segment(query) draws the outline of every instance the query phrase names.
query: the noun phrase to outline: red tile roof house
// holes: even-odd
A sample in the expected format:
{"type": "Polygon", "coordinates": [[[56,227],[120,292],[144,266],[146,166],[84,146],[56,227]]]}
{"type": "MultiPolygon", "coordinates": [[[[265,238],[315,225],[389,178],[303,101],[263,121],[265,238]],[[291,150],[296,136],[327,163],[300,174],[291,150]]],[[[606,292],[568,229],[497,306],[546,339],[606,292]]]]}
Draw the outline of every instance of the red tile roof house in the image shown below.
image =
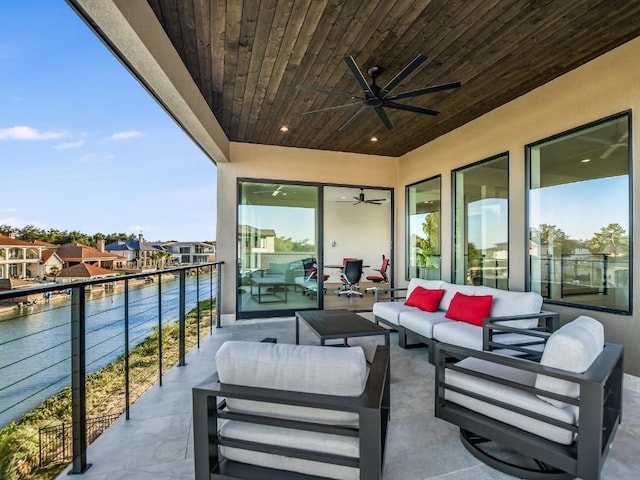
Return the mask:
{"type": "Polygon", "coordinates": [[[71,243],[60,246],[56,252],[59,257],[64,261],[66,266],[73,266],[82,263],[101,267],[113,270],[115,266],[127,261],[125,258],[119,255],[102,252],[100,250],[77,243],[71,243]]]}

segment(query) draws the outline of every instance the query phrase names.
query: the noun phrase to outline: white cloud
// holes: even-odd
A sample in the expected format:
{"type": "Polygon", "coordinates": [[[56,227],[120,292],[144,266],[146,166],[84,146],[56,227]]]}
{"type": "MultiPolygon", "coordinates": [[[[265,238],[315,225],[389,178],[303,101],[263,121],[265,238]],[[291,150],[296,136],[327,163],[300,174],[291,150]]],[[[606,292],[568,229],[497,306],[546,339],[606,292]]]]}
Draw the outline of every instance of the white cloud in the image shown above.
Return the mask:
{"type": "Polygon", "coordinates": [[[58,131],[42,131],[26,126],[15,126],[4,129],[0,129],[0,140],[48,140],[62,138],[68,135],[66,132],[58,131]]]}
{"type": "Polygon", "coordinates": [[[124,131],[115,133],[106,139],[107,140],[114,140],[114,141],[132,138],[138,137],[142,135],[141,131],[131,130],[129,131],[124,131]]]}
{"type": "Polygon", "coordinates": [[[115,158],[115,155],[111,154],[99,154],[91,153],[85,155],[80,158],[80,163],[102,161],[110,160],[115,158]]]}
{"type": "Polygon", "coordinates": [[[84,145],[85,143],[84,139],[81,139],[75,142],[67,142],[59,144],[53,147],[55,149],[61,149],[59,150],[67,149],[71,149],[78,148],[84,145]]]}

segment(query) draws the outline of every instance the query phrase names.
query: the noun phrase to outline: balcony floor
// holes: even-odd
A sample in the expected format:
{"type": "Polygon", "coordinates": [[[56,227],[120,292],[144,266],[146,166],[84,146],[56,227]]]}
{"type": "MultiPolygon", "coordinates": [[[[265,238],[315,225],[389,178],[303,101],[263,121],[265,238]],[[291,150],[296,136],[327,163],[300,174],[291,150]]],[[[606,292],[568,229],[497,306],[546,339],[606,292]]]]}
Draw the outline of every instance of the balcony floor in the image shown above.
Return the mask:
{"type": "MultiPolygon", "coordinates": [[[[214,356],[220,345],[228,339],[257,340],[267,337],[276,337],[280,343],[294,343],[295,320],[288,318],[268,321],[240,321],[216,330],[202,341],[200,349],[194,349],[187,355],[187,367],[172,368],[164,377],[162,387],[156,385],[131,407],[129,422],[122,416],[88,448],[87,461],[93,465],[79,478],[95,480],[135,479],[139,480],[190,479],[194,476],[191,404],[191,389],[214,371],[214,356]]],[[[436,478],[446,480],[482,480],[515,478],[496,471],[478,461],[460,444],[457,427],[433,417],[433,398],[434,368],[428,363],[425,348],[404,350],[397,346],[397,333],[391,333],[391,402],[392,414],[389,428],[384,480],[423,480],[436,478]]],[[[603,470],[603,480],[636,480],[640,471],[640,383],[636,377],[630,377],[624,392],[624,417],[603,470]]],[[[350,340],[350,344],[363,346],[369,358],[376,344],[382,340],[370,337],[350,340]]],[[[304,326],[300,325],[301,343],[318,344],[317,338],[304,326]]],[[[68,479],[66,470],[57,478],[68,479]]]]}

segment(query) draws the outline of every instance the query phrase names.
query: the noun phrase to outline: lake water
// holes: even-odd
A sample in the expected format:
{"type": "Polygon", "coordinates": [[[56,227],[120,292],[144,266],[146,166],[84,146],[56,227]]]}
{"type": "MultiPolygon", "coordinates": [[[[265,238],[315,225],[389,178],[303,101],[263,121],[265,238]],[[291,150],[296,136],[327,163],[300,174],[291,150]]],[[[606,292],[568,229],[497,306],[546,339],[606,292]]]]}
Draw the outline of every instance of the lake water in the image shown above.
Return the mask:
{"type": "MultiPolygon", "coordinates": [[[[70,328],[70,298],[62,300],[40,303],[0,316],[0,428],[17,419],[40,404],[45,399],[70,384],[71,361],[70,328]]],[[[86,311],[86,357],[87,373],[100,369],[124,353],[124,293],[121,289],[114,291],[98,291],[87,294],[86,311]]],[[[158,325],[158,283],[150,283],[129,289],[129,348],[141,343],[158,325]]],[[[179,282],[176,278],[162,282],[162,325],[178,320],[179,282]]],[[[197,306],[196,276],[188,276],[186,280],[185,300],[187,313],[197,306]]],[[[211,291],[209,275],[200,275],[200,300],[209,299],[211,291]]],[[[204,318],[202,322],[208,324],[209,318],[204,318]]]]}

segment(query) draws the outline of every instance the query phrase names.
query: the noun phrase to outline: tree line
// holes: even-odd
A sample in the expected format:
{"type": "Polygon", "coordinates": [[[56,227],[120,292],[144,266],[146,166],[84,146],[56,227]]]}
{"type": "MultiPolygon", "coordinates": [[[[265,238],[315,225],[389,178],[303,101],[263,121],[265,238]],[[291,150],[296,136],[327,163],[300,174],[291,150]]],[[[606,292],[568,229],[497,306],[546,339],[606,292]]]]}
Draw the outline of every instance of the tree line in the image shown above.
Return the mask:
{"type": "Polygon", "coordinates": [[[0,225],[0,234],[7,236],[13,233],[16,239],[27,241],[37,240],[53,244],[79,243],[85,245],[96,248],[97,241],[102,239],[107,244],[117,241],[124,241],[138,239],[134,234],[118,233],[105,234],[101,233],[90,235],[74,230],[72,231],[60,230],[52,228],[47,230],[36,227],[32,225],[28,225],[23,228],[17,228],[7,225],[0,225]]]}

